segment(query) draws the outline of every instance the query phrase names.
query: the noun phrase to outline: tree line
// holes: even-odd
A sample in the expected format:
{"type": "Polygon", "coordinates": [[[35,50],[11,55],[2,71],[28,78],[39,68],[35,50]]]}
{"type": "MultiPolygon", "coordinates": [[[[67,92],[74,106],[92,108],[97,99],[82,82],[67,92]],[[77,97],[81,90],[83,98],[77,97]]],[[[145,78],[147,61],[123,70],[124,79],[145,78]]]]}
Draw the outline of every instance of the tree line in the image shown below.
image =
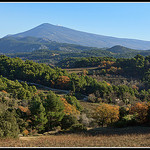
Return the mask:
{"type": "Polygon", "coordinates": [[[25,82],[21,82],[20,84],[17,80],[13,81],[1,76],[0,79],[1,88],[0,89],[0,137],[18,137],[18,134],[28,135],[29,134],[41,133],[45,132],[50,131],[59,126],[62,129],[67,129],[71,127],[71,126],[75,124],[80,125],[78,121],[77,117],[79,117],[82,110],[81,104],[77,101],[76,97],[67,95],[63,98],[60,97],[54,93],[55,92],[50,91],[46,93],[38,91],[35,86],[30,86],[25,82]]]}
{"type": "MultiPolygon", "coordinates": [[[[18,79],[32,82],[37,83],[48,86],[54,88],[69,90],[78,95],[81,93],[89,96],[89,100],[91,95],[93,102],[102,102],[113,103],[115,104],[120,102],[125,104],[128,103],[132,103],[135,101],[149,101],[149,96],[150,92],[149,88],[147,89],[139,89],[137,86],[117,85],[110,84],[105,81],[99,81],[83,73],[80,75],[73,73],[70,74],[58,67],[52,68],[45,64],[41,64],[28,60],[24,61],[19,58],[12,58],[2,55],[0,57],[0,74],[13,80],[18,79]]],[[[128,75],[137,77],[139,73],[141,75],[139,76],[145,80],[145,84],[149,85],[150,80],[149,75],[149,67],[150,57],[136,56],[135,58],[129,59],[120,59],[116,61],[110,61],[106,60],[102,61],[100,67],[109,67],[113,65],[116,65],[123,69],[123,74],[129,72],[128,75]]],[[[110,58],[111,60],[114,58],[110,58]]]]}
{"type": "Polygon", "coordinates": [[[116,58],[118,59],[111,57],[94,57],[76,58],[67,58],[62,61],[59,62],[58,65],[63,68],[72,68],[91,67],[98,67],[98,69],[94,70],[88,74],[103,75],[109,74],[114,75],[121,75],[129,78],[130,77],[136,78],[142,80],[149,85],[150,85],[150,56],[145,56],[145,57],[139,54],[138,53],[135,57],[131,58],[116,58]]]}

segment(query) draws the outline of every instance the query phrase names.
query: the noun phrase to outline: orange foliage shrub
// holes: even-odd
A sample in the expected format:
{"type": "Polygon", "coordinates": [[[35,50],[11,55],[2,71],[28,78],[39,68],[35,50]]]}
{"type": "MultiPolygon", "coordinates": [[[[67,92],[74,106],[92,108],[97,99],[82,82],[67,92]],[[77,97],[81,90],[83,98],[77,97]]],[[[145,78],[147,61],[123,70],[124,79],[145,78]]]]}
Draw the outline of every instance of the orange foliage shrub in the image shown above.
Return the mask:
{"type": "Polygon", "coordinates": [[[110,66],[116,62],[110,61],[105,61],[105,60],[101,62],[101,65],[104,66],[110,66]]]}
{"type": "Polygon", "coordinates": [[[38,95],[37,91],[35,94],[34,92],[34,95],[38,95]]]}
{"type": "Polygon", "coordinates": [[[55,82],[52,80],[50,80],[52,88],[53,86],[54,88],[55,82]]]}
{"type": "Polygon", "coordinates": [[[139,102],[137,103],[130,108],[129,113],[132,114],[136,114],[137,116],[138,121],[142,123],[146,122],[146,118],[148,109],[148,105],[150,105],[145,103],[146,102],[140,102],[142,103],[139,102]]]}
{"type": "Polygon", "coordinates": [[[111,84],[107,82],[106,83],[109,87],[111,84]]]}
{"type": "Polygon", "coordinates": [[[80,113],[81,112],[77,110],[76,107],[68,103],[66,99],[65,98],[61,98],[61,99],[63,102],[65,107],[64,111],[66,115],[79,115],[80,113]]]}
{"type": "Polygon", "coordinates": [[[139,89],[136,85],[132,85],[132,88],[138,90],[139,89]]]}
{"type": "Polygon", "coordinates": [[[29,133],[30,132],[26,129],[22,132],[23,134],[23,135],[27,136],[29,133]]]}
{"type": "Polygon", "coordinates": [[[27,121],[28,122],[32,122],[29,118],[27,121]]]}
{"type": "Polygon", "coordinates": [[[39,91],[38,91],[33,94],[36,95],[37,95],[41,92],[39,91]]]}
{"type": "Polygon", "coordinates": [[[85,68],[83,71],[83,75],[87,75],[88,72],[85,68]]]}
{"type": "Polygon", "coordinates": [[[105,68],[107,73],[111,73],[110,72],[117,74],[117,73],[121,73],[122,71],[121,67],[116,67],[112,65],[116,62],[110,61],[102,61],[100,65],[97,66],[100,68],[105,68]]]}
{"type": "Polygon", "coordinates": [[[118,68],[113,66],[112,65],[110,69],[112,72],[116,72],[118,68]]]}
{"type": "Polygon", "coordinates": [[[108,66],[110,66],[116,62],[110,61],[103,61],[103,63],[102,61],[103,65],[108,66]]]}
{"type": "Polygon", "coordinates": [[[67,76],[61,76],[57,79],[57,83],[60,87],[61,86],[62,89],[64,87],[67,86],[70,81],[70,78],[67,76]]]}
{"type": "Polygon", "coordinates": [[[27,113],[25,114],[30,115],[31,113],[29,109],[27,108],[29,107],[18,106],[18,107],[21,111],[27,113]]]}
{"type": "Polygon", "coordinates": [[[8,93],[4,90],[2,90],[2,92],[7,94],[8,93]]]}

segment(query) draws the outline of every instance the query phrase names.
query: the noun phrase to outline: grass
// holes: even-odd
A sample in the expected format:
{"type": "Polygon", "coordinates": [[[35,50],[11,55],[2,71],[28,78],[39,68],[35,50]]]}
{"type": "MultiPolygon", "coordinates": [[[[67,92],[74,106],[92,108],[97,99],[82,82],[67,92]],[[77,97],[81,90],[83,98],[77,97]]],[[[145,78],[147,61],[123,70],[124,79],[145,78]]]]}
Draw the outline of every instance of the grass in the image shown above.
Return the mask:
{"type": "Polygon", "coordinates": [[[100,128],[88,130],[87,132],[83,133],[70,133],[53,135],[43,136],[21,137],[17,139],[0,139],[0,147],[150,147],[150,127],[130,127],[126,128],[100,128]]]}
{"type": "Polygon", "coordinates": [[[83,70],[89,70],[87,71],[97,69],[99,67],[86,67],[84,68],[75,68],[63,69],[65,70],[69,73],[71,74],[72,73],[77,73],[78,74],[83,72],[83,70]]]}
{"type": "Polygon", "coordinates": [[[86,113],[87,115],[91,116],[92,114],[96,109],[99,105],[99,103],[93,103],[81,100],[79,100],[80,104],[86,113]]]}

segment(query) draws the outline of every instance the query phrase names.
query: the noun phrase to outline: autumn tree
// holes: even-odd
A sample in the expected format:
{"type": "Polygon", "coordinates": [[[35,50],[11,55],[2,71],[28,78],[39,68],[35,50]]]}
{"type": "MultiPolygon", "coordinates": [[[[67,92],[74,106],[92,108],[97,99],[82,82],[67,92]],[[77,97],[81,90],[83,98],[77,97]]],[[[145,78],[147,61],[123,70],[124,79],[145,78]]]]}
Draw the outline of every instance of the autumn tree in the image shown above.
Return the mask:
{"type": "Polygon", "coordinates": [[[67,76],[60,76],[57,80],[57,85],[61,87],[62,88],[67,88],[70,82],[70,78],[67,76]]]}
{"type": "Polygon", "coordinates": [[[96,109],[93,115],[93,117],[98,124],[98,125],[104,127],[102,126],[107,125],[116,121],[119,119],[119,106],[116,106],[104,103],[100,103],[100,104],[96,109]]]}
{"type": "Polygon", "coordinates": [[[64,104],[64,111],[65,115],[69,115],[76,116],[80,114],[80,112],[77,108],[77,107],[72,104],[68,103],[66,99],[65,98],[61,98],[61,100],[64,104]]]}
{"type": "Polygon", "coordinates": [[[76,97],[74,96],[65,95],[65,98],[67,102],[73,106],[79,111],[81,111],[83,109],[76,97]]]}
{"type": "Polygon", "coordinates": [[[136,103],[130,108],[129,113],[130,114],[135,114],[136,116],[137,121],[140,123],[145,123],[146,121],[147,113],[148,109],[148,105],[144,102],[140,102],[142,103],[139,102],[137,103],[136,103]]]}

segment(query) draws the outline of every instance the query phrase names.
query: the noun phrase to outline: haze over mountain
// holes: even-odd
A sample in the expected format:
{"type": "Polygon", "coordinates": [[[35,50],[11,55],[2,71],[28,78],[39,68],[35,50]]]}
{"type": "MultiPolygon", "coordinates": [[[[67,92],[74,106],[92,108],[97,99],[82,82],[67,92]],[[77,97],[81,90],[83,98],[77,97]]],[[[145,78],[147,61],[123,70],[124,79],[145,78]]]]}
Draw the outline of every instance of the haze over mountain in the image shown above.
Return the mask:
{"type": "Polygon", "coordinates": [[[17,37],[23,37],[30,36],[35,37],[46,38],[50,40],[62,43],[66,43],[75,44],[86,46],[102,48],[105,47],[111,47],[117,45],[119,45],[127,47],[133,49],[145,50],[150,49],[150,41],[139,40],[135,39],[119,38],[108,36],[101,35],[95,34],[79,31],[61,26],[54,25],[47,23],[45,23],[27,31],[12,35],[10,36],[17,37]]]}

